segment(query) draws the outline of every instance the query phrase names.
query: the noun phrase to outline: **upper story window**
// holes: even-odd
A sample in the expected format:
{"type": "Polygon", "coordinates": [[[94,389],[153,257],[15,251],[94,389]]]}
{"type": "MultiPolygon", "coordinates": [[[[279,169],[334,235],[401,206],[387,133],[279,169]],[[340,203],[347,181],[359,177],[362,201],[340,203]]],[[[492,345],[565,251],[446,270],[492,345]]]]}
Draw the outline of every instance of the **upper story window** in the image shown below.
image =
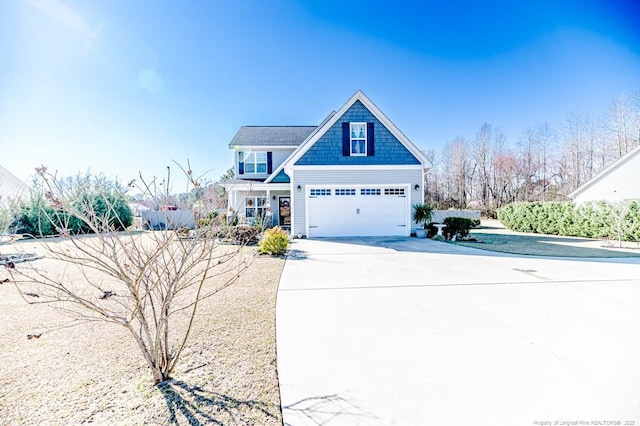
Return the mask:
{"type": "Polygon", "coordinates": [[[350,122],[350,150],[351,156],[367,156],[367,123],[363,122],[350,122]]]}
{"type": "Polygon", "coordinates": [[[374,129],[375,125],[373,122],[346,122],[342,122],[342,155],[346,157],[352,156],[357,157],[363,156],[370,157],[374,156],[375,145],[374,136],[375,138],[375,133],[374,129]]]}
{"type": "Polygon", "coordinates": [[[239,152],[239,157],[240,169],[243,171],[239,174],[245,173],[247,174],[258,173],[267,173],[267,152],[239,152]]]}

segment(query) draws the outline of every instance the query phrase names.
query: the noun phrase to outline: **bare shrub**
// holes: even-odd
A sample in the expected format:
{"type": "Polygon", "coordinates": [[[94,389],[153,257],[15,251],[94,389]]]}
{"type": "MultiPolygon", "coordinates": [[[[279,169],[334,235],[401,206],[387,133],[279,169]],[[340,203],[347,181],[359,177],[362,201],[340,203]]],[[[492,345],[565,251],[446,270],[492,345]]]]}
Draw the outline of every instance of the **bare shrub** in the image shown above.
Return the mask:
{"type": "MultiPolygon", "coordinates": [[[[220,229],[210,230],[206,226],[217,226],[213,222],[195,232],[155,231],[116,231],[123,228],[123,224],[113,220],[115,208],[106,196],[102,198],[107,210],[96,211],[94,203],[82,203],[72,197],[73,189],[42,168],[37,169],[50,209],[40,211],[48,222],[58,224],[62,239],[42,241],[47,257],[54,260],[47,268],[37,261],[19,265],[9,271],[24,300],[31,304],[48,303],[81,321],[103,321],[123,326],[135,341],[151,371],[155,385],[170,378],[188,341],[200,301],[215,294],[235,281],[246,268],[247,259],[241,255],[241,246],[221,245],[211,235],[219,235],[220,229]],[[91,235],[65,232],[64,224],[79,220],[91,235]]],[[[189,170],[184,170],[189,185],[197,191],[200,185],[189,170]]],[[[168,175],[165,196],[169,192],[168,175]]],[[[163,200],[156,200],[161,206],[163,200]]],[[[154,191],[147,193],[156,196],[154,191]]]]}

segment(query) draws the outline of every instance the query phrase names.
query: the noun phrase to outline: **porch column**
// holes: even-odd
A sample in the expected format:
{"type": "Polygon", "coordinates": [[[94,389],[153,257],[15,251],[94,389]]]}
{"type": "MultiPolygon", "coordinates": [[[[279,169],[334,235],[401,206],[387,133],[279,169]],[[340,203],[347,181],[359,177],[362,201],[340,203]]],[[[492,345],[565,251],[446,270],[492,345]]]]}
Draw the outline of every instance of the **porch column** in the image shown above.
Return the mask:
{"type": "Polygon", "coordinates": [[[270,189],[266,189],[267,210],[266,208],[267,223],[269,227],[273,227],[273,211],[271,205],[271,193],[270,189]]]}

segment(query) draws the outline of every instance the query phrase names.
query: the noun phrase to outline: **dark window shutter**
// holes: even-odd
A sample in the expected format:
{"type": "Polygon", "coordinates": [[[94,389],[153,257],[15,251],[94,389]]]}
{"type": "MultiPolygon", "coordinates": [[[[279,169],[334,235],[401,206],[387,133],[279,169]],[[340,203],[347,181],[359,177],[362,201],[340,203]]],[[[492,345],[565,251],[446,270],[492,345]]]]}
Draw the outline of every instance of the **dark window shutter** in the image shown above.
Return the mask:
{"type": "Polygon", "coordinates": [[[348,122],[343,122],[342,125],[342,152],[343,156],[350,156],[351,152],[350,143],[350,136],[349,132],[350,128],[350,123],[348,122]]]}
{"type": "Polygon", "coordinates": [[[374,123],[372,122],[368,122],[367,125],[367,156],[374,156],[374,123]]]}
{"type": "Polygon", "coordinates": [[[238,162],[239,160],[238,167],[238,174],[240,175],[244,174],[244,154],[243,152],[239,152],[238,157],[238,162]]]}
{"type": "Polygon", "coordinates": [[[273,172],[272,163],[272,152],[267,152],[267,173],[270,174],[273,172]]]}

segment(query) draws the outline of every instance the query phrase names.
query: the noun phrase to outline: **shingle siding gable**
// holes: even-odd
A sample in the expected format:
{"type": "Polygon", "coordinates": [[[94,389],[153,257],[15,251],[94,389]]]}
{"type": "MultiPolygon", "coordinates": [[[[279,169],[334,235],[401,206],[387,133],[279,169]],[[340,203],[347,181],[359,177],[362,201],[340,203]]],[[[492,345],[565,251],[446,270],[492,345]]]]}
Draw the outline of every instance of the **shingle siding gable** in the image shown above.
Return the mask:
{"type": "Polygon", "coordinates": [[[356,101],[332,127],[294,164],[299,165],[412,165],[421,163],[360,101],[356,101]],[[375,156],[343,156],[343,148],[342,141],[343,129],[342,122],[373,122],[375,131],[375,156]]]}
{"type": "Polygon", "coordinates": [[[283,171],[285,170],[280,170],[280,172],[272,179],[271,183],[290,183],[290,179],[288,175],[283,171]]]}

